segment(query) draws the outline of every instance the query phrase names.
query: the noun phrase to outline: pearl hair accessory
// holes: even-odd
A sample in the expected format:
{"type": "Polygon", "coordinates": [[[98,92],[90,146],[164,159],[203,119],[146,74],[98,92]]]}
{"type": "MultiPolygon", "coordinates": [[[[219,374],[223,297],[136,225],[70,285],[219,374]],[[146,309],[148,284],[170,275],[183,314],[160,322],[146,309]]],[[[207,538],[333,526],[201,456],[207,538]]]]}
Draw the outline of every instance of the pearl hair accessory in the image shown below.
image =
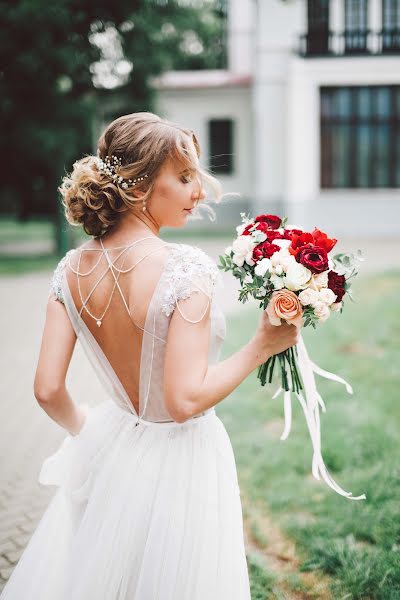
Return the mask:
{"type": "Polygon", "coordinates": [[[125,179],[118,174],[121,166],[122,160],[118,157],[112,154],[111,157],[107,156],[103,159],[96,157],[96,164],[97,168],[112,179],[115,184],[120,185],[123,189],[127,189],[128,187],[132,187],[141,182],[149,176],[147,174],[133,179],[125,179]]]}

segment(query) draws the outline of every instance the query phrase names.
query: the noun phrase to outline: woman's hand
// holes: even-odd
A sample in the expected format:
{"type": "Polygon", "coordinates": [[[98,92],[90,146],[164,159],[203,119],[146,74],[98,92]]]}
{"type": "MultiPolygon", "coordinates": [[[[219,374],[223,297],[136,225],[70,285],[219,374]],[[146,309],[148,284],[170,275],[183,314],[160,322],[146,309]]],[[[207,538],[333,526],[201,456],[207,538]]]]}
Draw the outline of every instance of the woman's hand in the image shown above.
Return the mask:
{"type": "Polygon", "coordinates": [[[267,361],[271,356],[282,352],[298,343],[301,330],[294,325],[290,325],[284,322],[279,326],[271,325],[267,313],[263,311],[253,340],[257,347],[260,355],[260,365],[267,361]]]}

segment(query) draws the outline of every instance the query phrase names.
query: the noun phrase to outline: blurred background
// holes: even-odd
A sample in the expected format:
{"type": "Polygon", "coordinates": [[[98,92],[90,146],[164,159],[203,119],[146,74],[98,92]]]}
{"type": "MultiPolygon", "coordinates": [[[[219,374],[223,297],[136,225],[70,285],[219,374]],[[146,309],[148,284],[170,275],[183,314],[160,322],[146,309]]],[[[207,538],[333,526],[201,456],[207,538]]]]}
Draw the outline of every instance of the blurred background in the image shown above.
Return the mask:
{"type": "Polygon", "coordinates": [[[1,82],[2,155],[5,163],[0,184],[0,251],[13,254],[13,241],[31,241],[29,251],[62,253],[74,243],[71,231],[65,226],[56,190],[62,176],[83,153],[94,153],[99,134],[110,121],[122,114],[148,109],[195,130],[202,146],[202,162],[220,178],[225,192],[238,193],[217,207],[217,223],[194,223],[188,228],[229,235],[240,211],[288,214],[290,221],[309,228],[317,224],[339,236],[381,239],[400,237],[400,10],[398,0],[149,0],[89,3],[63,0],[52,4],[35,0],[2,3],[1,82]]]}
{"type": "MultiPolygon", "coordinates": [[[[400,352],[399,290],[400,286],[400,0],[122,0],[90,2],[86,0],[0,0],[0,96],[2,168],[0,182],[0,265],[1,309],[0,423],[0,588],[7,580],[54,490],[36,483],[41,463],[66,435],[36,404],[32,390],[50,278],[58,259],[85,239],[85,234],[65,223],[56,187],[77,158],[95,152],[97,139],[106,124],[122,114],[149,109],[195,131],[202,149],[202,163],[220,179],[224,192],[234,192],[215,207],[217,221],[192,220],[184,230],[162,230],[165,239],[188,239],[216,258],[232,239],[242,211],[254,216],[260,212],[287,215],[290,223],[308,228],[320,227],[339,240],[338,250],[362,250],[365,258],[355,289],[356,304],[348,303],[338,324],[334,317],[317,333],[304,332],[311,354],[326,369],[340,373],[352,383],[356,394],[351,398],[328,382],[317,382],[329,408],[323,422],[323,455],[337,482],[355,494],[367,493],[367,502],[349,502],[330,492],[310,477],[310,444],[300,411],[294,413],[294,431],[284,444],[278,440],[283,427],[281,402],[271,401],[270,390],[260,389],[254,375],[216,409],[230,433],[237,459],[245,521],[246,546],[254,599],[347,598],[394,600],[400,598],[399,417],[398,397],[400,352]]],[[[258,317],[257,309],[238,304],[235,282],[225,273],[221,301],[229,320],[226,356],[245,342],[258,317]]],[[[71,394],[78,401],[98,400],[103,392],[93,377],[80,347],[76,349],[69,374],[71,394]]]]}

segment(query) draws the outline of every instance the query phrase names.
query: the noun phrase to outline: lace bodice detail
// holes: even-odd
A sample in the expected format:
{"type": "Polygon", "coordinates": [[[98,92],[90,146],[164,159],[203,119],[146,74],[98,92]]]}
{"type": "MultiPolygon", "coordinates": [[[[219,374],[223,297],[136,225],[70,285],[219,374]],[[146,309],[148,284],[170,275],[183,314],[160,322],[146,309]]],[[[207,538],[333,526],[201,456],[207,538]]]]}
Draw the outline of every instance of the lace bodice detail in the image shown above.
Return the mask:
{"type": "Polygon", "coordinates": [[[201,289],[212,298],[213,292],[213,288],[220,274],[216,265],[205,252],[198,248],[183,244],[174,244],[164,269],[165,290],[161,310],[168,317],[172,314],[177,301],[189,298],[192,293],[201,291],[198,286],[201,285],[201,289]]]}
{"type": "MultiPolygon", "coordinates": [[[[164,265],[148,306],[143,332],[140,366],[139,399],[139,416],[150,421],[172,421],[164,403],[163,393],[164,363],[167,339],[172,316],[176,308],[185,317],[185,302],[193,293],[203,293],[207,297],[210,308],[210,338],[208,364],[218,361],[221,347],[226,334],[225,318],[216,300],[215,293],[221,282],[221,275],[214,261],[201,249],[185,244],[171,244],[165,244],[167,251],[164,265]]],[[[104,387],[120,407],[132,412],[135,410],[128,396],[96,339],[84,322],[73,301],[65,274],[66,268],[72,261],[72,256],[78,249],[69,251],[56,267],[51,280],[50,291],[58,301],[64,303],[73,326],[78,337],[104,387]]],[[[196,323],[196,320],[186,319],[189,323],[196,323]]],[[[129,308],[124,300],[128,313],[129,308]]]]}
{"type": "Polygon", "coordinates": [[[49,293],[53,293],[57,300],[64,303],[64,299],[63,295],[62,284],[63,273],[68,260],[74,251],[74,249],[70,249],[66,254],[59,262],[55,269],[51,280],[49,293]]]}

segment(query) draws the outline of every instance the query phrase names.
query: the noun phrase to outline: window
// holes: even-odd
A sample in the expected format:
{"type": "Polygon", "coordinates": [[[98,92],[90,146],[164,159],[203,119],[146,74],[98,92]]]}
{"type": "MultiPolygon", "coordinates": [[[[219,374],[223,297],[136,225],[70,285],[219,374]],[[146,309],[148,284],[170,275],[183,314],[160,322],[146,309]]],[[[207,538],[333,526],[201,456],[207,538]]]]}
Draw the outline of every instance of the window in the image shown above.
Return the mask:
{"type": "Polygon", "coordinates": [[[333,87],[321,88],[320,96],[321,106],[321,188],[375,188],[400,187],[400,86],[354,86],[352,87],[333,87]]]}
{"type": "Polygon", "coordinates": [[[382,52],[399,52],[400,48],[400,0],[382,0],[382,52]]]}
{"type": "Polygon", "coordinates": [[[307,54],[326,54],[329,49],[329,0],[308,0],[307,8],[308,20],[307,50],[307,54]]]}
{"type": "Polygon", "coordinates": [[[367,49],[368,19],[368,0],[345,0],[345,45],[346,53],[364,53],[367,49]]]}
{"type": "Polygon", "coordinates": [[[382,0],[382,17],[383,29],[386,30],[400,29],[400,0],[382,0]]]}
{"type": "Polygon", "coordinates": [[[208,127],[209,147],[209,168],[216,174],[232,174],[234,169],[233,158],[233,119],[213,119],[209,121],[208,127]]]}

